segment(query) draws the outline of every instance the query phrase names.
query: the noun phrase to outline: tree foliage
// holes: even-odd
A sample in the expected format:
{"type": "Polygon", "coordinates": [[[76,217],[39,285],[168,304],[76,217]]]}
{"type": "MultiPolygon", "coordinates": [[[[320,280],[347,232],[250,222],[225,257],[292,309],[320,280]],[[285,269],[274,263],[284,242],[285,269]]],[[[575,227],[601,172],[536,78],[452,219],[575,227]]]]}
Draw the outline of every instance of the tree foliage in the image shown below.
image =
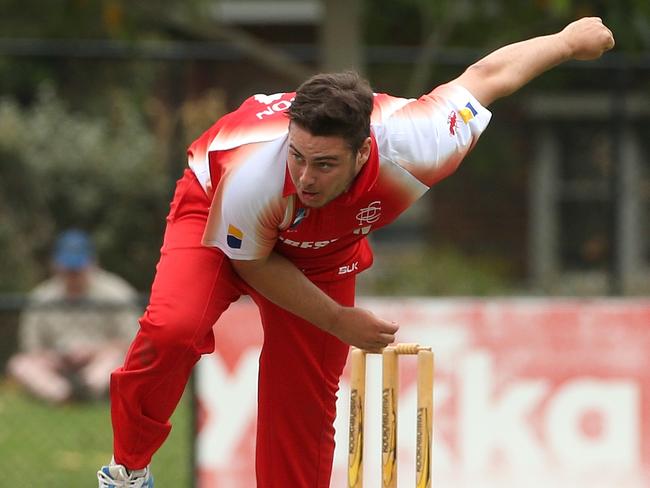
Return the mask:
{"type": "Polygon", "coordinates": [[[0,232],[1,260],[0,289],[25,289],[41,277],[55,233],[68,227],[80,227],[91,232],[97,242],[100,258],[104,257],[110,267],[140,286],[148,278],[138,274],[139,262],[152,266],[150,249],[155,248],[160,238],[165,209],[163,204],[168,193],[168,173],[153,135],[140,114],[116,95],[111,115],[103,119],[69,111],[49,85],[42,85],[35,103],[26,109],[10,98],[0,99],[0,216],[3,223],[0,232]]]}
{"type": "Polygon", "coordinates": [[[370,44],[405,44],[420,45],[433,32],[441,29],[449,32],[438,46],[462,46],[489,49],[514,40],[548,33],[560,29],[569,22],[583,16],[600,16],[613,30],[617,39],[617,49],[628,52],[636,52],[650,49],[650,3],[645,0],[537,0],[533,2],[523,2],[516,0],[404,0],[399,1],[383,0],[366,0],[366,38],[370,44]]]}
{"type": "MultiPolygon", "coordinates": [[[[179,176],[184,147],[224,111],[223,96],[205,91],[191,74],[207,66],[190,60],[163,64],[158,61],[6,56],[0,55],[0,245],[4,251],[0,259],[0,291],[26,290],[43,276],[50,243],[57,231],[73,225],[89,229],[97,241],[103,264],[120,273],[141,289],[147,289],[159,247],[172,178],[179,176]]],[[[415,95],[439,79],[430,53],[441,47],[465,47],[481,53],[515,40],[556,31],[573,19],[586,15],[599,15],[615,31],[618,52],[633,55],[650,49],[650,3],[646,0],[537,0],[528,3],[517,0],[365,0],[364,30],[366,44],[412,46],[421,48],[420,60],[413,66],[374,69],[374,86],[392,78],[398,81],[399,94],[415,95]]],[[[76,40],[80,49],[89,40],[118,40],[129,44],[151,39],[200,40],[228,39],[254,60],[254,51],[282,69],[272,51],[261,51],[250,35],[222,26],[209,14],[215,0],[148,0],[142,3],[125,0],[0,0],[0,42],[10,39],[76,40]]]]}

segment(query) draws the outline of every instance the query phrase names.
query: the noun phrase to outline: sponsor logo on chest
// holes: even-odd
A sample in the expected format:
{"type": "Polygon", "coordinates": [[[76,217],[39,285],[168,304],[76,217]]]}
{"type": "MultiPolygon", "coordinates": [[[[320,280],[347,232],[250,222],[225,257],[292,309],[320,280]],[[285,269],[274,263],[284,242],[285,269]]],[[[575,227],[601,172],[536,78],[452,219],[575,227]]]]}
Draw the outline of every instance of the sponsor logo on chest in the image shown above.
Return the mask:
{"type": "Polygon", "coordinates": [[[285,244],[293,247],[305,249],[320,249],[338,240],[338,238],[328,240],[312,241],[296,241],[279,236],[278,239],[285,244]]]}
{"type": "MultiPolygon", "coordinates": [[[[372,202],[367,206],[358,210],[356,217],[359,227],[351,231],[355,235],[365,235],[369,233],[373,224],[380,220],[381,216],[381,201],[377,200],[372,202]]],[[[339,240],[339,238],[326,239],[320,240],[306,240],[304,241],[291,239],[280,235],[278,238],[283,244],[297,248],[306,249],[322,249],[330,244],[339,240]]],[[[300,209],[297,213],[289,228],[284,232],[294,233],[301,222],[305,221],[309,214],[309,210],[300,209]]],[[[343,267],[339,270],[339,274],[343,274],[355,271],[357,264],[354,264],[347,267],[343,267]],[[343,272],[343,268],[348,268],[351,266],[356,267],[343,272]]],[[[341,234],[345,234],[346,230],[342,230],[341,234]]],[[[335,233],[337,229],[331,229],[335,233]]]]}

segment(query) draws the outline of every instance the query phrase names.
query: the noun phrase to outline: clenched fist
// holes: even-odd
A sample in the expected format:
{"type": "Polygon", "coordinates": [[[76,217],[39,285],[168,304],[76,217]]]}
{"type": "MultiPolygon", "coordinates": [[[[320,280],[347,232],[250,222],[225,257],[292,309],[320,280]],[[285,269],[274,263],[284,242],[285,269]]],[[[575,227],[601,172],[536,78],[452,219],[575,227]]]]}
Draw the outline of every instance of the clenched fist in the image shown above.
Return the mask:
{"type": "Polygon", "coordinates": [[[613,33],[603,23],[601,18],[597,17],[585,17],[571,23],[564,28],[560,34],[564,39],[570,50],[572,59],[581,60],[591,60],[599,58],[603,53],[613,48],[615,44],[613,33]]]}

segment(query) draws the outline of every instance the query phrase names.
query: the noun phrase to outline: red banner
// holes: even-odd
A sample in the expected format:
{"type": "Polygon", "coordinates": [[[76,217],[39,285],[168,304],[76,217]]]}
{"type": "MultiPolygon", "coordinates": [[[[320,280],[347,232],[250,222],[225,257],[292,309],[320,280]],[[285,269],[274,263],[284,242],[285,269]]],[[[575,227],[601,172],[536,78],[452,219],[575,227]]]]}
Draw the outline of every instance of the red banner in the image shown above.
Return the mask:
{"type": "MultiPolygon", "coordinates": [[[[398,341],[432,346],[436,356],[433,468],[434,486],[465,487],[563,487],[642,488],[650,485],[650,300],[546,300],[540,299],[476,300],[362,299],[360,305],[401,324],[398,341]]],[[[244,302],[233,305],[216,326],[217,351],[199,361],[196,380],[200,425],[196,440],[198,488],[249,488],[255,485],[254,468],[257,362],[263,336],[255,305],[244,302]]],[[[405,357],[400,365],[399,434],[399,486],[414,486],[416,371],[414,358],[405,357]]],[[[367,386],[365,474],[366,486],[380,486],[380,408],[381,385],[379,356],[369,358],[367,386]]],[[[337,443],[331,487],[346,487],[349,392],[347,370],[342,378],[336,425],[337,443]]]]}

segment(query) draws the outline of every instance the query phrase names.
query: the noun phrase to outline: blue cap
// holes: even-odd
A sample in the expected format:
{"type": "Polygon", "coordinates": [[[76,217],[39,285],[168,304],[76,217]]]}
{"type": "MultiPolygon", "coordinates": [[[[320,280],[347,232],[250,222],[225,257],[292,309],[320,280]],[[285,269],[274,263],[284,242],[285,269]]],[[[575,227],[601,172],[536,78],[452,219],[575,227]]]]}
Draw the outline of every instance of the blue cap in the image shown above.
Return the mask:
{"type": "Polygon", "coordinates": [[[64,232],[58,237],[55,246],[53,256],[53,260],[56,265],[64,269],[71,270],[78,270],[87,266],[94,260],[94,250],[93,245],[89,237],[84,231],[74,229],[64,232]]]}

